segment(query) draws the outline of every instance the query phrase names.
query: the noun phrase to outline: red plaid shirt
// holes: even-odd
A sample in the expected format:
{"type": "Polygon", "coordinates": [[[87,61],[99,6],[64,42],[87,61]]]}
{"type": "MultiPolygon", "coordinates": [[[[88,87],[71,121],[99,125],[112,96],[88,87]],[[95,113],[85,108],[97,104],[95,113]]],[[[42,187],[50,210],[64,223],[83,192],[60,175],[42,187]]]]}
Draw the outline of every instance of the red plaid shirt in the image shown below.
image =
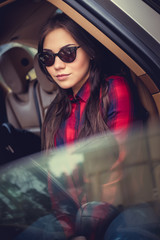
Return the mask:
{"type": "MultiPolygon", "coordinates": [[[[87,201],[87,200],[83,187],[82,178],[77,167],[71,176],[66,175],[66,176],[63,186],[65,190],[69,193],[69,196],[73,199],[74,203],[68,199],[62,193],[54,182],[53,179],[49,178],[49,190],[51,198],[52,206],[55,214],[62,227],[63,227],[66,238],[67,238],[74,234],[75,228],[75,213],[78,208],[87,201]],[[66,210],[69,205],[73,214],[68,214],[66,210]],[[76,182],[76,186],[74,185],[76,182]]],[[[115,131],[119,130],[123,127],[123,133],[127,134],[132,123],[134,118],[133,103],[129,87],[125,78],[121,76],[111,76],[105,80],[108,81],[108,87],[109,105],[106,123],[111,131],[115,131]]],[[[61,125],[59,130],[54,140],[54,143],[56,147],[66,144],[72,143],[76,141],[78,132],[83,122],[84,111],[88,100],[90,96],[90,84],[88,80],[76,95],[74,99],[73,96],[69,96],[72,105],[72,109],[70,117],[64,121],[61,125]]]]}
{"type": "MultiPolygon", "coordinates": [[[[111,131],[117,131],[123,128],[123,132],[127,133],[133,120],[134,111],[133,110],[133,103],[129,87],[125,78],[120,76],[111,76],[105,80],[108,81],[109,87],[108,91],[109,101],[110,102],[108,110],[107,119],[106,123],[111,131]]],[[[61,125],[59,130],[55,138],[54,143],[56,147],[64,144],[68,144],[76,141],[78,132],[80,128],[83,123],[84,109],[85,111],[86,104],[90,96],[90,85],[88,80],[76,95],[74,99],[73,96],[69,96],[72,104],[72,109],[70,117],[64,121],[61,125]]]]}

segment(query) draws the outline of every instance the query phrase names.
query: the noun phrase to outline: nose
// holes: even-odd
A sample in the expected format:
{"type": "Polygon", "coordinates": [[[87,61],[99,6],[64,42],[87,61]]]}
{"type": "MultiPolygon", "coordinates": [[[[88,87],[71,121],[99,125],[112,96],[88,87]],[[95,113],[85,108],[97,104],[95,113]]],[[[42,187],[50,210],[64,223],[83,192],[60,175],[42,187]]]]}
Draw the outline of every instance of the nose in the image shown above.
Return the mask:
{"type": "Polygon", "coordinates": [[[65,62],[64,62],[57,56],[56,55],[55,60],[54,65],[53,65],[56,70],[65,68],[66,65],[65,62]]]}

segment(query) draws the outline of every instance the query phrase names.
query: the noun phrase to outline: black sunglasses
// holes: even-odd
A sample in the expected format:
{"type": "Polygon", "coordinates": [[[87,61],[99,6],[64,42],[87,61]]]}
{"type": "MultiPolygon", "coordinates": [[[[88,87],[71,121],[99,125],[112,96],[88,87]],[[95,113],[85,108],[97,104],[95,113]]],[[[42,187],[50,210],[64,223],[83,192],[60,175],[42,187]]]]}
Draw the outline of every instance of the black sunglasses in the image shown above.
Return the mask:
{"type": "Polygon", "coordinates": [[[76,53],[78,48],[80,48],[80,46],[75,46],[71,47],[67,46],[65,47],[61,48],[59,52],[54,54],[51,50],[47,51],[45,51],[41,53],[38,54],[39,61],[44,65],[47,66],[51,66],[53,65],[55,61],[55,57],[57,56],[64,62],[69,63],[73,62],[76,58],[76,53]]]}

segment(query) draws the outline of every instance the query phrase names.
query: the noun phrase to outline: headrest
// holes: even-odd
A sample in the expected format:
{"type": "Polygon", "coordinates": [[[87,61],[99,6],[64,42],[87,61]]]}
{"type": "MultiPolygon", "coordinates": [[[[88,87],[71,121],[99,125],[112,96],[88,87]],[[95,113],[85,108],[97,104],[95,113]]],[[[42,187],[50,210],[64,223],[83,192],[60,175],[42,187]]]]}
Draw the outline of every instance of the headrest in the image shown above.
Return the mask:
{"type": "Polygon", "coordinates": [[[51,93],[57,89],[55,88],[57,88],[55,84],[49,81],[47,77],[42,71],[40,68],[38,61],[37,53],[34,58],[34,66],[37,77],[38,82],[39,82],[42,89],[46,92],[51,93]]]}
{"type": "Polygon", "coordinates": [[[28,81],[26,80],[26,76],[29,71],[33,68],[33,59],[31,55],[23,48],[19,47],[14,47],[12,48],[11,48],[4,53],[2,55],[0,59],[0,67],[2,76],[5,82],[14,93],[18,94],[26,92],[28,87],[28,81]]]}

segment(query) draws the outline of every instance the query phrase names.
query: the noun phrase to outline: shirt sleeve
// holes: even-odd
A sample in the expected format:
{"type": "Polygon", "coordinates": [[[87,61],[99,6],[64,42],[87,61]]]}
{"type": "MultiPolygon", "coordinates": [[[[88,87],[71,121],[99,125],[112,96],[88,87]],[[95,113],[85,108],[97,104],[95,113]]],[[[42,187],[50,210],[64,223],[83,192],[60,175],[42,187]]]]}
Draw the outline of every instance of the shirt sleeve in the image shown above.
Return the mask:
{"type": "Polygon", "coordinates": [[[134,113],[133,106],[133,102],[132,98],[131,91],[128,84],[126,79],[124,77],[120,76],[112,76],[107,79],[109,86],[108,91],[109,101],[109,105],[107,117],[107,124],[111,131],[118,132],[123,129],[123,133],[127,134],[128,131],[130,127],[133,122],[133,117],[134,113]]]}

